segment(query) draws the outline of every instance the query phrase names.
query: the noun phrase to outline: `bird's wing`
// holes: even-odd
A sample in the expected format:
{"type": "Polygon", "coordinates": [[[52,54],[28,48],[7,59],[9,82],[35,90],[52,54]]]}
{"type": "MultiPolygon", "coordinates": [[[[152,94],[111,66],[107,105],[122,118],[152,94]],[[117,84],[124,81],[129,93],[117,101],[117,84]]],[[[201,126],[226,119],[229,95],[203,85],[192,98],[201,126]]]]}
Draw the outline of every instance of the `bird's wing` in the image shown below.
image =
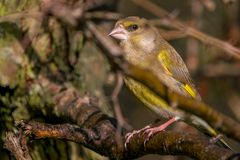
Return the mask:
{"type": "Polygon", "coordinates": [[[169,45],[167,46],[169,47],[162,48],[158,53],[157,57],[163,67],[168,75],[172,76],[175,79],[183,84],[183,86],[182,86],[192,97],[196,98],[198,95],[197,91],[196,90],[192,79],[191,78],[190,74],[184,62],[180,56],[176,51],[176,50],[169,45]]]}
{"type": "Polygon", "coordinates": [[[174,78],[182,83],[186,84],[193,85],[193,82],[186,66],[182,59],[178,54],[173,48],[169,48],[167,49],[161,49],[158,54],[158,59],[161,63],[166,71],[166,73],[170,75],[174,78]]]}

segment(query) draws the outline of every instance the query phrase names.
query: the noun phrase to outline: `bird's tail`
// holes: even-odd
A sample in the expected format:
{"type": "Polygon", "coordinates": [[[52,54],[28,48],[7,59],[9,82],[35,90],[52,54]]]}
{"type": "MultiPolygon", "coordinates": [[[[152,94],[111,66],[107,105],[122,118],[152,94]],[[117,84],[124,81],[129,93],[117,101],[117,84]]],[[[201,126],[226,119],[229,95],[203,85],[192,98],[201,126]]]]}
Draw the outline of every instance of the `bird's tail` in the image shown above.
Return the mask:
{"type": "Polygon", "coordinates": [[[221,139],[220,137],[219,142],[221,142],[222,145],[229,149],[233,151],[233,150],[227,142],[222,138],[221,139]]]}
{"type": "Polygon", "coordinates": [[[218,134],[216,130],[211,127],[210,125],[200,118],[194,115],[189,115],[191,116],[187,117],[191,119],[189,120],[191,124],[207,135],[209,135],[209,136],[214,138],[212,138],[213,140],[211,141],[215,142],[219,142],[225,147],[231,150],[233,150],[227,142],[223,139],[222,135],[218,134]]]}

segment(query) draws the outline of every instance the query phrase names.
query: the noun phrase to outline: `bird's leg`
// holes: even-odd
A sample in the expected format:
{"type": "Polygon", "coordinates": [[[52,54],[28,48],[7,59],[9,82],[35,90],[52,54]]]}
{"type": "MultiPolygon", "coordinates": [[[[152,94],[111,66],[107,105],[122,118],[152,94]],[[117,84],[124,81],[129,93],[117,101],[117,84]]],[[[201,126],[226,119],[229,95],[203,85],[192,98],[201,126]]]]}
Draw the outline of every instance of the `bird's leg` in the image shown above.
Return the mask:
{"type": "Polygon", "coordinates": [[[176,116],[172,118],[168,120],[168,121],[161,125],[157,127],[151,128],[144,129],[146,130],[143,132],[147,134],[147,138],[144,142],[144,147],[145,145],[148,141],[153,135],[166,129],[168,126],[177,121],[180,120],[180,119],[181,118],[176,116]]]}

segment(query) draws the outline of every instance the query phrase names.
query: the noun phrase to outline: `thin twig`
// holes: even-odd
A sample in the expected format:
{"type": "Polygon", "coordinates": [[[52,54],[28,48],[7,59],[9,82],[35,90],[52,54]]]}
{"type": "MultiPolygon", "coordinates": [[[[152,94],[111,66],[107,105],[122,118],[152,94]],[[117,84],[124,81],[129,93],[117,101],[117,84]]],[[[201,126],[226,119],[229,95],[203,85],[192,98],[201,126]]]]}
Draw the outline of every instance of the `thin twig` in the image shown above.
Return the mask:
{"type": "MultiPolygon", "coordinates": [[[[122,145],[121,140],[121,136],[122,128],[125,123],[125,122],[121,109],[119,102],[119,101],[118,97],[121,90],[122,89],[123,81],[121,73],[119,71],[115,74],[116,78],[116,85],[112,93],[111,99],[113,104],[113,108],[115,115],[116,118],[118,122],[116,136],[116,140],[118,144],[119,145],[117,146],[122,145]]],[[[122,147],[124,146],[119,146],[122,147]]]]}
{"type": "Polygon", "coordinates": [[[114,12],[100,11],[93,11],[91,12],[87,12],[82,16],[86,19],[98,19],[117,20],[123,17],[123,15],[119,13],[114,12]]]}
{"type": "Polygon", "coordinates": [[[186,34],[181,31],[172,30],[170,31],[165,30],[161,29],[157,29],[159,30],[159,32],[164,39],[170,41],[168,40],[173,40],[183,38],[187,36],[186,34]]]}
{"type": "Polygon", "coordinates": [[[172,19],[174,18],[169,17],[170,13],[158,6],[148,0],[132,0],[132,2],[145,9],[154,15],[155,15],[161,18],[165,18],[165,21],[169,21],[167,24],[183,32],[187,35],[195,38],[201,41],[206,44],[213,46],[222,50],[229,54],[235,58],[239,60],[240,58],[240,49],[235,47],[230,44],[226,42],[213,37],[205,34],[201,32],[196,29],[189,26],[177,19],[172,19]]]}
{"type": "Polygon", "coordinates": [[[125,123],[123,115],[121,109],[119,102],[119,101],[118,97],[122,87],[123,83],[123,81],[122,76],[120,72],[117,72],[116,75],[116,85],[113,91],[111,98],[113,103],[113,107],[115,114],[116,117],[118,121],[120,126],[122,127],[124,124],[125,123]]]}
{"type": "Polygon", "coordinates": [[[37,19],[42,16],[42,13],[38,11],[34,11],[28,10],[30,11],[25,11],[14,13],[13,13],[6,15],[0,17],[0,22],[15,22],[19,20],[27,17],[29,18],[33,18],[37,19]]]}
{"type": "Polygon", "coordinates": [[[202,72],[203,75],[209,77],[219,77],[230,76],[239,77],[240,75],[240,64],[238,63],[229,64],[227,63],[220,63],[216,64],[210,64],[203,67],[202,72]]]}
{"type": "MultiPolygon", "coordinates": [[[[132,130],[132,128],[125,120],[120,106],[119,99],[118,97],[123,85],[123,79],[122,75],[120,71],[117,71],[115,77],[116,75],[116,85],[112,93],[111,98],[113,104],[113,108],[115,115],[116,118],[118,122],[116,137],[116,140],[118,143],[121,138],[122,128],[124,128],[128,130],[132,130]]],[[[119,143],[120,145],[123,143],[119,143]]]]}

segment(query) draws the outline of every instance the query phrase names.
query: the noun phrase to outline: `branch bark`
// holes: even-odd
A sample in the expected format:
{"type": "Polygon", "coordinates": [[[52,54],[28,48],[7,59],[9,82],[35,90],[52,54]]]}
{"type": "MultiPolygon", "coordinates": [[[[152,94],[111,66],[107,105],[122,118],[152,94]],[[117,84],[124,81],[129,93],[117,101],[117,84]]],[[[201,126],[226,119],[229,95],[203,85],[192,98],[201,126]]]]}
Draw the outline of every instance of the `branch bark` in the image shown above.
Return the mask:
{"type": "Polygon", "coordinates": [[[19,133],[18,135],[13,133],[14,132],[7,132],[5,137],[4,140],[4,147],[10,151],[17,160],[32,160],[32,159],[28,152],[28,149],[25,142],[26,142],[25,136],[22,137],[19,133]]]}

